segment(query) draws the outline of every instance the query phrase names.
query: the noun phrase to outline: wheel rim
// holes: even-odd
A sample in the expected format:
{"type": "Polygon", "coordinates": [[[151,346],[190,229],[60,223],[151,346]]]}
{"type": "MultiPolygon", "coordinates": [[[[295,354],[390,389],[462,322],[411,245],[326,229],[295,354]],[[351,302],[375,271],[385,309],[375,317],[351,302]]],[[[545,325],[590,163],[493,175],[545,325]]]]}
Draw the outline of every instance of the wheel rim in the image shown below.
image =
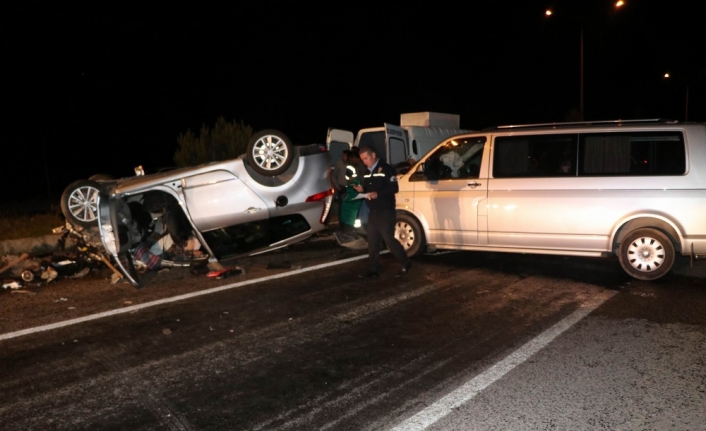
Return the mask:
{"type": "Polygon", "coordinates": [[[284,140],[274,135],[265,135],[256,141],[253,148],[253,155],[255,163],[260,167],[267,170],[275,170],[282,166],[286,160],[288,155],[288,150],[284,140]]]}
{"type": "Polygon", "coordinates": [[[408,223],[402,222],[397,222],[395,226],[395,238],[402,244],[405,251],[411,248],[414,244],[416,237],[413,229],[408,223]]]}
{"type": "Polygon", "coordinates": [[[78,220],[84,222],[91,222],[97,219],[97,203],[98,191],[96,188],[89,186],[84,186],[76,189],[71,193],[68,199],[68,205],[70,213],[78,220]]]}
{"type": "Polygon", "coordinates": [[[664,248],[660,241],[651,237],[646,236],[644,237],[636,238],[630,245],[627,250],[627,256],[629,264],[636,270],[642,272],[650,272],[656,270],[664,263],[666,256],[664,248]]]}

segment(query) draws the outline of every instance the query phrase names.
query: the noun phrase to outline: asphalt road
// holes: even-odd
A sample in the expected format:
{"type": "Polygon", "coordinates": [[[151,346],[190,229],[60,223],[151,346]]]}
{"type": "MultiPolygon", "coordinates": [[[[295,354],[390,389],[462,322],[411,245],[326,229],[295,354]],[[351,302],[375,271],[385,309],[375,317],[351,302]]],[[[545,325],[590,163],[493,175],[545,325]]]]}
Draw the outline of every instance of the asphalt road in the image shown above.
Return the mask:
{"type": "Polygon", "coordinates": [[[706,418],[706,262],[697,262],[693,270],[682,259],[673,273],[655,282],[633,281],[622,272],[616,260],[464,252],[429,255],[417,259],[408,277],[394,278],[397,267],[389,255],[383,257],[385,272],[381,279],[362,282],[355,276],[365,269],[364,254],[340,248],[329,237],[284,251],[239,262],[248,271],[245,275],[219,281],[195,279],[182,269],[154,277],[141,291],[125,284],[111,285],[99,277],[39,290],[30,295],[0,293],[0,428],[4,430],[620,430],[705,430],[706,418]],[[292,263],[290,269],[273,269],[275,263],[292,263]]]}

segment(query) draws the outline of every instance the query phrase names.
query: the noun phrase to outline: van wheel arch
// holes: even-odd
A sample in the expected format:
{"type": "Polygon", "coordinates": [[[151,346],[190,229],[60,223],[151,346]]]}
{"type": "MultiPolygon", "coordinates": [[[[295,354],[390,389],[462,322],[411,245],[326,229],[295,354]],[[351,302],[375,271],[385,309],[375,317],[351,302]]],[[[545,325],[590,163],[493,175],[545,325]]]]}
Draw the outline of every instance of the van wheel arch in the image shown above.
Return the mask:
{"type": "Polygon", "coordinates": [[[621,243],[628,234],[638,229],[645,228],[651,228],[660,231],[667,236],[672,243],[675,250],[675,252],[681,253],[681,248],[680,236],[674,227],[665,221],[660,219],[645,217],[641,217],[627,222],[619,228],[614,238],[613,245],[613,252],[618,255],[621,243]]]}

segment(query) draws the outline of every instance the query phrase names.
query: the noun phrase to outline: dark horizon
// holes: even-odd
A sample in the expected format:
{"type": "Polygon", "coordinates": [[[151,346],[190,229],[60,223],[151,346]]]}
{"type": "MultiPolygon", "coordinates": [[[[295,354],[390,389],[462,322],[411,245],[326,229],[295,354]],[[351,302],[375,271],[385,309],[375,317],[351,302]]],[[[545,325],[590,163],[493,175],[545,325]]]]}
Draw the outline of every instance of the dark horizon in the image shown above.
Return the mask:
{"type": "Polygon", "coordinates": [[[141,6],[139,10],[113,5],[80,6],[16,4],[2,6],[3,58],[4,181],[3,205],[33,197],[57,199],[68,183],[100,172],[127,177],[138,164],[149,170],[172,165],[178,135],[214,123],[218,117],[243,122],[254,129],[279,128],[297,144],[323,143],[329,126],[353,130],[399,122],[400,113],[430,111],[460,114],[462,128],[477,130],[504,124],[561,122],[580,107],[580,29],[584,37],[584,115],[587,120],[662,118],[683,121],[688,107],[688,121],[706,121],[706,65],[700,17],[690,2],[671,4],[666,9],[650,1],[629,1],[618,11],[612,11],[612,2],[588,1],[576,6],[565,3],[523,2],[518,7],[486,2],[460,9],[454,4],[415,2],[364,7],[350,6],[334,11],[314,10],[314,3],[265,2],[230,5],[226,7],[141,6]],[[548,20],[542,12],[551,5],[556,13],[548,20]]]}

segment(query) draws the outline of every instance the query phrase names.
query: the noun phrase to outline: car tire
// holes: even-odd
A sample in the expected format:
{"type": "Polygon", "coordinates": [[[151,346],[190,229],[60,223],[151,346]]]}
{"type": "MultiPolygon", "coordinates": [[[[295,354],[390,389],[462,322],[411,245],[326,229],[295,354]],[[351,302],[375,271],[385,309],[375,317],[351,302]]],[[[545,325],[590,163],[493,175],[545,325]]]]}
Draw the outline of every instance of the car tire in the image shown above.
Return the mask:
{"type": "Polygon", "coordinates": [[[265,176],[276,176],[285,172],[292,163],[294,155],[293,151],[294,147],[288,137],[278,130],[268,129],[259,132],[252,136],[247,147],[247,161],[254,171],[265,176]]]}
{"type": "Polygon", "coordinates": [[[88,228],[97,224],[97,204],[99,184],[95,181],[85,179],[76,181],[67,186],[62,194],[60,204],[62,212],[67,221],[73,225],[79,226],[83,228],[88,228]]]}
{"type": "Polygon", "coordinates": [[[640,228],[629,233],[621,242],[619,249],[619,260],[623,269],[632,277],[641,280],[654,280],[663,276],[671,270],[675,260],[675,253],[674,246],[669,237],[657,229],[649,228],[640,228]]]}
{"type": "Polygon", "coordinates": [[[424,249],[425,239],[423,230],[417,220],[412,216],[405,214],[398,214],[396,220],[395,225],[394,236],[402,245],[406,253],[409,257],[413,257],[422,253],[424,249]]]}

